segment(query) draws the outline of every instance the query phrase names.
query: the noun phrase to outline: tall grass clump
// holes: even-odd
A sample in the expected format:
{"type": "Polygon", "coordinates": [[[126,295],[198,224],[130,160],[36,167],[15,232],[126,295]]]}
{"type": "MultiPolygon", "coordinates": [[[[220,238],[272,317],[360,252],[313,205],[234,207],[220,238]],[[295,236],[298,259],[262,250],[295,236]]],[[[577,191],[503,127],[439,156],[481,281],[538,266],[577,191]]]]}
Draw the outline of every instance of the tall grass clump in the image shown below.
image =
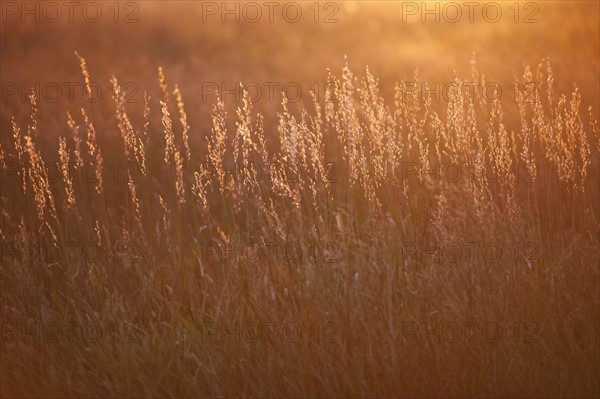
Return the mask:
{"type": "MultiPolygon", "coordinates": [[[[359,78],[346,63],[339,76],[330,72],[325,102],[315,95],[302,113],[291,112],[285,96],[277,115],[257,115],[245,90],[240,104],[214,103],[210,132],[196,131],[185,109],[186,88],[172,84],[163,68],[158,69],[158,86],[145,94],[142,115],[131,113],[117,77],[111,78],[113,115],[102,115],[89,106],[70,110],[52,148],[41,148],[40,136],[52,134],[37,124],[38,103],[32,94],[30,120],[12,120],[12,134],[2,140],[2,218],[1,316],[4,328],[1,382],[3,396],[153,396],[386,397],[399,396],[592,397],[600,395],[599,328],[600,137],[595,110],[582,108],[581,92],[556,93],[551,65],[544,60],[534,72],[527,66],[518,84],[536,82],[534,92],[517,96],[516,102],[488,101],[465,90],[465,81],[485,82],[474,61],[472,77],[456,77],[446,105],[437,104],[427,93],[405,90],[407,83],[423,85],[416,73],[412,81],[396,83],[392,102],[382,96],[380,82],[368,70],[359,78]],[[93,326],[99,333],[91,339],[76,328],[73,336],[50,343],[44,325],[93,326]],[[96,128],[101,118],[113,124],[110,133],[96,128]],[[249,339],[248,326],[259,338],[249,339]]],[[[87,87],[91,77],[85,59],[77,54],[87,87]]]]}

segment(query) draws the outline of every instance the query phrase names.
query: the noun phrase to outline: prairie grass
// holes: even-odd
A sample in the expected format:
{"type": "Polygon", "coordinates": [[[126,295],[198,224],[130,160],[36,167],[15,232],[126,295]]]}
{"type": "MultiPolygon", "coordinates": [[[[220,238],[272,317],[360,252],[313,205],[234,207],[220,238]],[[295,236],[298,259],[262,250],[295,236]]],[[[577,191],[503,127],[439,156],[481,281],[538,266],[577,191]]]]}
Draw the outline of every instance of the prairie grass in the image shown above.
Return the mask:
{"type": "MultiPolygon", "coordinates": [[[[472,98],[463,84],[484,79],[474,59],[471,77],[457,76],[445,110],[417,91],[407,95],[399,81],[392,102],[384,100],[379,81],[367,70],[358,77],[347,63],[339,73],[329,73],[328,94],[297,114],[289,109],[285,97],[276,115],[256,114],[245,90],[240,105],[218,100],[213,106],[211,131],[199,146],[189,136],[200,134],[188,122],[184,100],[192,94],[170,81],[166,70],[158,69],[157,88],[147,88],[141,115],[130,113],[117,77],[111,78],[113,115],[103,115],[89,107],[67,113],[61,137],[41,150],[37,100],[32,94],[30,119],[12,121],[12,140],[2,142],[2,221],[1,316],[3,324],[1,383],[3,397],[166,397],[214,396],[305,397],[405,397],[489,396],[500,397],[599,397],[599,333],[600,137],[595,109],[581,109],[581,92],[558,93],[550,62],[543,60],[535,71],[525,66],[521,82],[538,82],[528,102],[522,94],[516,103],[472,98]],[[95,327],[99,337],[80,333],[50,341],[52,323],[95,327]],[[96,129],[96,119],[113,120],[112,133],[96,129]],[[246,327],[257,324],[263,329],[259,340],[250,339],[246,327]],[[280,328],[292,324],[302,331],[299,338],[280,328]],[[47,163],[58,159],[58,179],[47,163]],[[274,337],[264,331],[269,323],[276,325],[274,337]],[[459,326],[463,334],[457,338],[448,325],[459,326]],[[99,258],[81,250],[102,249],[99,258]],[[468,337],[466,325],[478,325],[468,337]],[[506,111],[520,116],[507,121],[506,111]]],[[[84,57],[76,53],[89,91],[90,74],[84,57]]]]}

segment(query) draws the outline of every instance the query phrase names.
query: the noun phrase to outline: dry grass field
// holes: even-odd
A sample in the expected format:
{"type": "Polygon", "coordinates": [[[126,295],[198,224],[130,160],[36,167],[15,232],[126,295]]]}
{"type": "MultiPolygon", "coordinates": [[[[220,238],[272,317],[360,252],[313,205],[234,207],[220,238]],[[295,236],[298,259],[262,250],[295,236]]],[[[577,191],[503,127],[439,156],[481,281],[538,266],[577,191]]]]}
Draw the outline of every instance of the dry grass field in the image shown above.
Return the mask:
{"type": "Polygon", "coordinates": [[[194,1],[80,2],[2,1],[0,12],[1,129],[0,398],[383,397],[600,398],[600,4],[594,1],[545,2],[226,2],[194,1]]]}

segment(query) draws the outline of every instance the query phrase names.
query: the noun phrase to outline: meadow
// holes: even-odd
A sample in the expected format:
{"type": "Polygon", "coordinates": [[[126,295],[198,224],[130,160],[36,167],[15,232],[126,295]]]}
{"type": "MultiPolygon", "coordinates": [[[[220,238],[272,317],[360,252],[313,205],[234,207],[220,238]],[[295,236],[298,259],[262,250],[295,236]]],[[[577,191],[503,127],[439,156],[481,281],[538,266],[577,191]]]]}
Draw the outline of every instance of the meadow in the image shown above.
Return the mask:
{"type": "Polygon", "coordinates": [[[225,13],[221,2],[89,2],[101,10],[96,22],[76,8],[71,22],[65,9],[60,20],[44,2],[3,2],[0,29],[2,97],[0,118],[1,212],[0,320],[0,397],[65,397],[600,397],[600,34],[600,5],[595,2],[486,2],[503,10],[497,21],[477,8],[470,21],[465,7],[456,22],[447,2],[437,2],[440,15],[423,14],[419,2],[277,3],[271,16],[265,3],[230,2],[225,13]]]}

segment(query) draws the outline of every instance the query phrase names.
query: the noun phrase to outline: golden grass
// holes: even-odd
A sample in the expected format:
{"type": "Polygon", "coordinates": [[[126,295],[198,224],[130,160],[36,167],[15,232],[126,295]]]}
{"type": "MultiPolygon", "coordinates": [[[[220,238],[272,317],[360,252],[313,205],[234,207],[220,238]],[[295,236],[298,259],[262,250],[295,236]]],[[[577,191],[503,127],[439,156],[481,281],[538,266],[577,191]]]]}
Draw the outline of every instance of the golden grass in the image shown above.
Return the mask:
{"type": "MultiPolygon", "coordinates": [[[[526,66],[522,82],[538,82],[531,103],[521,96],[516,104],[471,97],[462,83],[483,80],[474,60],[472,77],[457,77],[444,112],[419,92],[406,93],[398,83],[392,104],[381,96],[379,81],[368,71],[359,79],[346,63],[340,76],[330,73],[326,102],[315,97],[313,106],[295,115],[284,100],[277,116],[255,114],[246,91],[232,119],[226,101],[217,101],[213,109],[211,134],[201,146],[193,146],[184,104],[185,87],[171,86],[164,71],[159,68],[159,110],[145,94],[143,115],[130,115],[119,80],[112,78],[115,129],[122,139],[101,140],[94,121],[102,117],[91,108],[67,115],[65,132],[57,139],[60,178],[54,178],[38,147],[37,103],[32,95],[30,121],[13,121],[13,140],[1,152],[4,180],[2,186],[2,396],[145,397],[227,396],[310,397],[400,396],[589,397],[600,396],[599,355],[599,254],[600,138],[593,110],[580,110],[581,96],[577,88],[570,94],[554,92],[554,77],[549,62],[541,62],[535,74],[526,66]],[[520,116],[520,120],[505,120],[505,107],[520,116]]],[[[90,78],[84,57],[77,54],[88,90],[90,78]]]]}

